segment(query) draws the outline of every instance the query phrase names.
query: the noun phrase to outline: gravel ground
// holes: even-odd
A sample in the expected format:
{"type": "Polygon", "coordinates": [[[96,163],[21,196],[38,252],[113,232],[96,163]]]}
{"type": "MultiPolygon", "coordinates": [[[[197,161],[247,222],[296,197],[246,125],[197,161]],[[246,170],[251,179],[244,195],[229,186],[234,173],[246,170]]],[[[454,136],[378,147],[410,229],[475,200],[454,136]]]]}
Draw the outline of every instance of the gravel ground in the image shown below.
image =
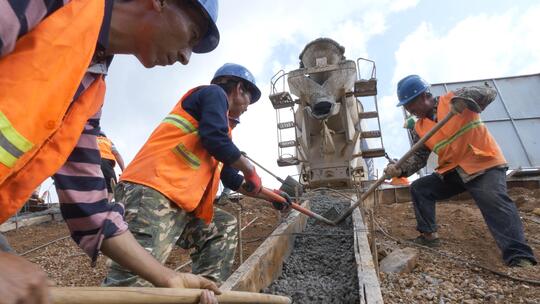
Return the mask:
{"type": "MultiPolygon", "coordinates": [[[[420,249],[418,264],[412,273],[404,274],[381,274],[381,288],[385,303],[528,303],[540,303],[540,286],[516,281],[498,276],[476,267],[467,265],[428,251],[420,249]]],[[[480,212],[472,200],[441,202],[437,208],[437,216],[442,244],[438,251],[514,276],[540,281],[540,266],[525,268],[508,268],[502,262],[499,251],[484,222],[480,212]]],[[[388,205],[382,205],[377,208],[377,220],[391,235],[400,239],[416,237],[414,213],[410,202],[388,205]]],[[[533,191],[521,188],[509,190],[511,196],[524,216],[533,216],[530,211],[540,206],[539,190],[533,191]]],[[[529,244],[535,252],[536,257],[540,259],[540,224],[527,220],[523,220],[526,235],[529,240],[529,244]]],[[[398,247],[407,247],[391,240],[381,233],[376,234],[380,258],[398,247]]]]}
{"type": "MultiPolygon", "coordinates": [[[[338,227],[331,227],[324,225],[316,224],[314,220],[309,219],[304,233],[315,234],[331,234],[350,235],[350,237],[298,235],[291,255],[284,263],[282,275],[270,286],[262,292],[290,296],[294,303],[359,303],[357,271],[353,247],[352,228],[352,223],[350,218],[338,227]]],[[[310,199],[311,209],[318,213],[323,213],[333,206],[340,213],[350,203],[341,198],[319,195],[310,199]]]]}

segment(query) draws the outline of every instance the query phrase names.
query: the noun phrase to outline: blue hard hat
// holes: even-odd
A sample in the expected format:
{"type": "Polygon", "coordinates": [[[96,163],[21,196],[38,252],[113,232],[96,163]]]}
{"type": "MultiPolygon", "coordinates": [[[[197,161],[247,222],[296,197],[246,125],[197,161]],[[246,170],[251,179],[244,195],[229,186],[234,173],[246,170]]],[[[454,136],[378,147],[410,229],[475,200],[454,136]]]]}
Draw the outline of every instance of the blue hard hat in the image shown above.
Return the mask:
{"type": "Polygon", "coordinates": [[[429,90],[430,84],[428,83],[418,75],[410,75],[398,81],[397,89],[397,93],[399,101],[397,105],[399,107],[407,104],[413,100],[418,96],[423,93],[429,90]]]}
{"type": "Polygon", "coordinates": [[[207,31],[198,44],[193,47],[193,53],[206,53],[210,52],[216,48],[219,43],[220,35],[218,29],[216,25],[218,14],[218,0],[196,0],[198,1],[193,1],[202,11],[204,15],[208,22],[208,29],[207,31]]]}
{"type": "Polygon", "coordinates": [[[226,63],[216,71],[212,80],[211,83],[215,83],[216,80],[222,77],[233,77],[240,78],[243,82],[247,84],[247,88],[250,92],[252,97],[251,103],[258,101],[261,95],[261,92],[257,86],[255,79],[252,73],[246,68],[238,64],[230,63],[226,63]]]}

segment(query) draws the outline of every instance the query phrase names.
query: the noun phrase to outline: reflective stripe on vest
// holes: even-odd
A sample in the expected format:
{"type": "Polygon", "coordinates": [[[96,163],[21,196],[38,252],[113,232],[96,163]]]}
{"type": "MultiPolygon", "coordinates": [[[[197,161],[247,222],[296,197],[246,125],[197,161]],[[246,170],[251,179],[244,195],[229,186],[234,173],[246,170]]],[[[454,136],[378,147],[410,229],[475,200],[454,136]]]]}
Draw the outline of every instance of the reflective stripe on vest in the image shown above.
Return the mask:
{"type": "Polygon", "coordinates": [[[162,121],[165,123],[169,123],[179,128],[185,133],[191,133],[197,131],[197,128],[192,125],[188,120],[179,115],[172,113],[171,113],[162,121]]]}
{"type": "MultiPolygon", "coordinates": [[[[183,117],[177,114],[171,113],[163,121],[163,123],[168,123],[180,129],[184,134],[194,133],[198,131],[198,130],[193,124],[183,117]]],[[[173,152],[182,159],[193,169],[198,169],[200,166],[200,160],[195,154],[191,152],[181,143],[173,148],[173,152]]]]}
{"type": "Polygon", "coordinates": [[[453,142],[458,138],[474,128],[484,125],[484,123],[480,120],[475,120],[468,123],[460,129],[450,137],[435,144],[433,151],[434,153],[438,154],[439,151],[453,142]]]}
{"type": "Polygon", "coordinates": [[[189,151],[183,144],[178,144],[173,150],[173,152],[186,162],[192,169],[198,169],[200,166],[200,159],[194,154],[189,151]]]}
{"type": "Polygon", "coordinates": [[[0,162],[10,168],[14,166],[16,162],[24,153],[29,151],[34,145],[17,131],[12,125],[6,116],[0,111],[0,162]]]}

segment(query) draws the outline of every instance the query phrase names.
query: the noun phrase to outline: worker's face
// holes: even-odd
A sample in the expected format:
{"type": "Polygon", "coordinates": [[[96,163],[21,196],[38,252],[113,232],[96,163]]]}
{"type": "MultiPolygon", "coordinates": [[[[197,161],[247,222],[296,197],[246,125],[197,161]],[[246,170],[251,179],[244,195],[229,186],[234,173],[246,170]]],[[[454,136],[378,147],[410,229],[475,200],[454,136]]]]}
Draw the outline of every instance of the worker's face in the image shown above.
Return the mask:
{"type": "Polygon", "coordinates": [[[407,111],[413,115],[414,115],[419,118],[424,118],[428,116],[432,111],[433,107],[433,103],[427,94],[423,93],[412,101],[404,106],[407,111]]]}
{"type": "Polygon", "coordinates": [[[245,87],[239,82],[231,93],[229,97],[229,115],[233,117],[240,117],[240,115],[247,111],[248,106],[251,102],[251,95],[249,91],[245,89],[245,87]]]}
{"type": "Polygon", "coordinates": [[[141,25],[136,38],[136,56],[143,65],[148,68],[158,65],[165,66],[174,64],[177,61],[185,65],[189,62],[193,47],[197,44],[207,31],[207,21],[201,11],[189,4],[179,1],[166,1],[162,7],[159,0],[152,0],[152,7],[148,9],[140,21],[141,25]]]}

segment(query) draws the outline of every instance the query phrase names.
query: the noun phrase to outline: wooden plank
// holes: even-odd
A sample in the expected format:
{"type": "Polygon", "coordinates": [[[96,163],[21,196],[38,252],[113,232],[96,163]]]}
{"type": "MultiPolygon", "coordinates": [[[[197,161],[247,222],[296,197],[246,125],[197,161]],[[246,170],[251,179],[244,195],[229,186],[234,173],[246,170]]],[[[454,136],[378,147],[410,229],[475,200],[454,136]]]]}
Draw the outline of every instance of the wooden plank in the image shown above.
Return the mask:
{"type": "Polygon", "coordinates": [[[367,229],[360,211],[357,207],[352,214],[354,233],[354,247],[358,273],[360,299],[361,303],[368,304],[383,303],[382,293],[381,293],[379,280],[375,269],[367,235],[367,229]]]}
{"type": "MultiPolygon", "coordinates": [[[[258,292],[264,288],[268,287],[271,283],[281,275],[283,262],[290,254],[294,245],[295,237],[292,233],[302,232],[305,228],[308,217],[296,211],[292,211],[289,215],[259,247],[220,287],[221,290],[228,291],[228,290],[258,292]]],[[[309,202],[305,201],[302,206],[309,208],[309,202]]]]}
{"type": "Polygon", "coordinates": [[[50,221],[55,220],[61,220],[60,212],[59,209],[53,209],[53,210],[42,212],[33,216],[29,216],[19,217],[17,221],[13,220],[6,222],[0,226],[0,232],[5,232],[17,229],[23,227],[27,226],[36,225],[50,221]]]}

